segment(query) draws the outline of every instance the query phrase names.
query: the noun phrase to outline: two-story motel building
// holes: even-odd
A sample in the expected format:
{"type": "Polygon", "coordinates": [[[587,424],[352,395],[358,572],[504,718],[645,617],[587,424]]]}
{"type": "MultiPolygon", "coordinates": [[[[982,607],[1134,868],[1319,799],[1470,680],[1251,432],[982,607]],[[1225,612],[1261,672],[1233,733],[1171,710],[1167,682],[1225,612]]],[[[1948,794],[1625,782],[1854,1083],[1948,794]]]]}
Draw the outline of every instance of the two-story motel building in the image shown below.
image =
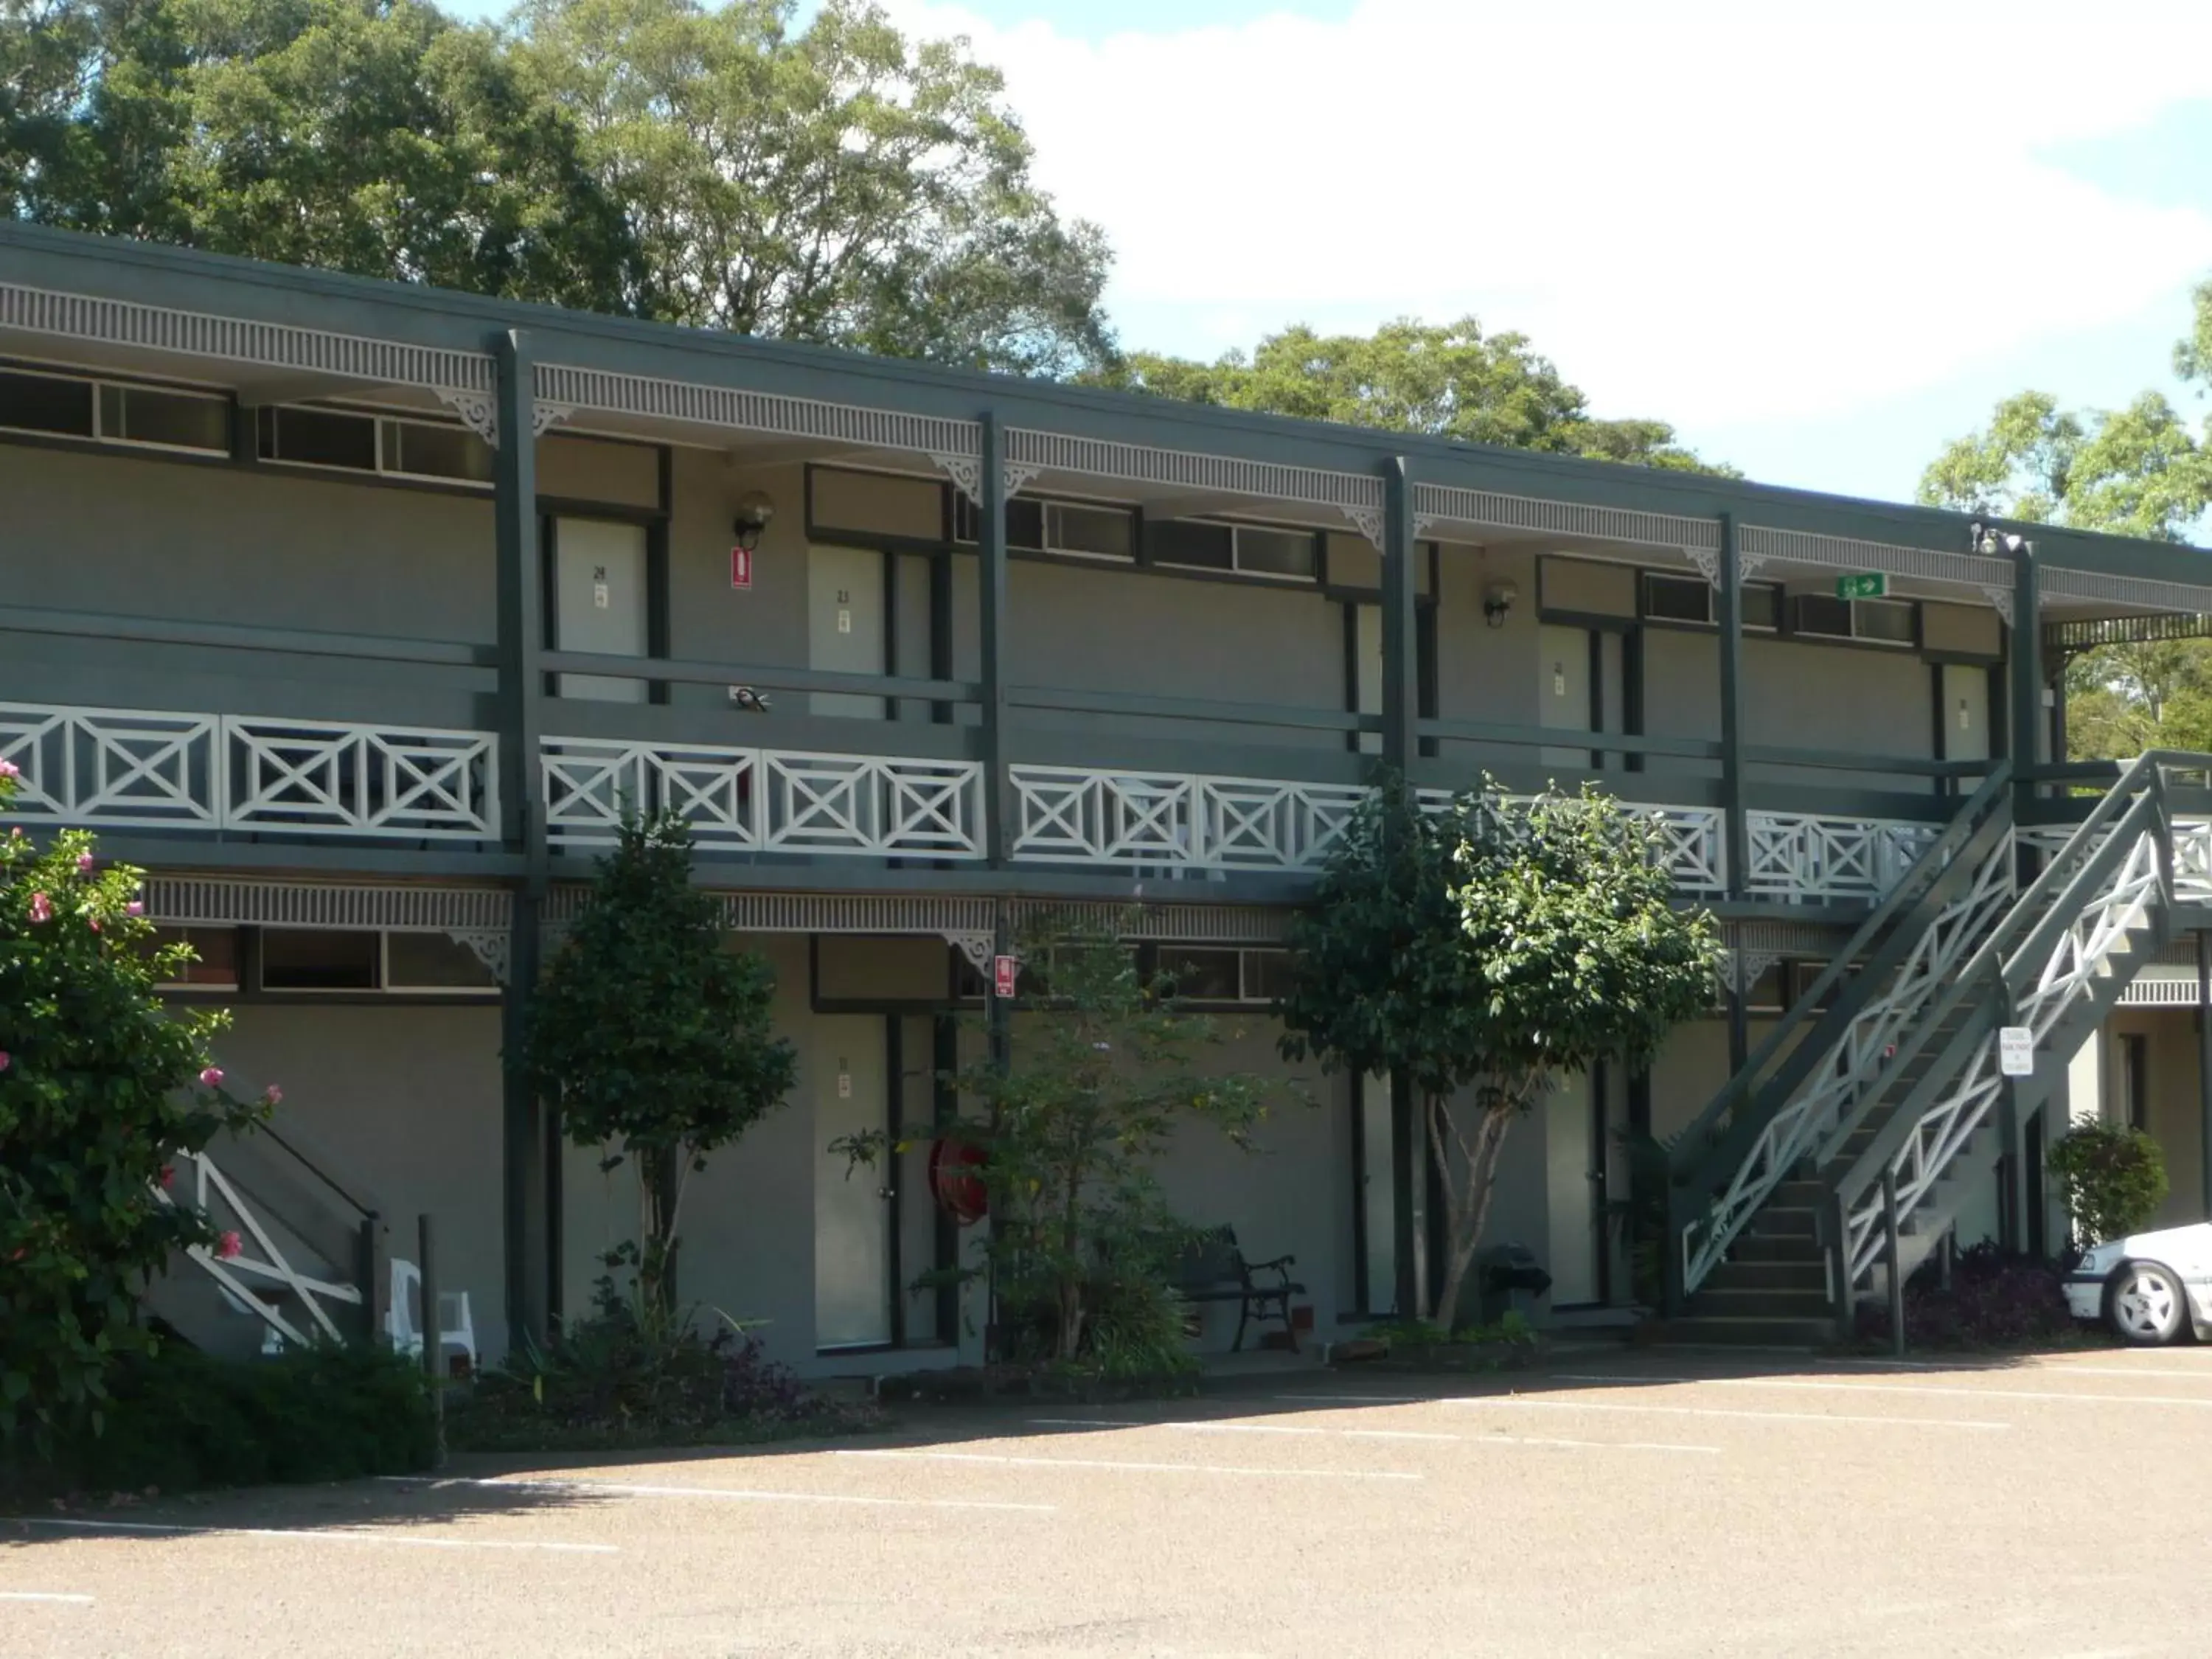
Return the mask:
{"type": "MultiPolygon", "coordinates": [[[[909,1282],[960,1247],[922,1169],[961,1016],[985,1008],[988,960],[1037,907],[1094,902],[1233,1019],[1224,1063],[1279,1071],[1268,1009],[1287,914],[1377,761],[1432,790],[1589,780],[1663,817],[1680,892],[1722,917],[1731,956],[1726,994],[1643,1076],[1601,1067],[1516,1129],[1491,1234],[1532,1247],[1552,1276],[1544,1318],[1629,1304],[1625,1130],[1679,1133],[1668,1292],[1711,1320],[1826,1313],[1879,1283],[1882,1170],[1901,1187],[1908,1235],[2055,1243],[2038,1152],[2069,1111],[2134,1115],[2166,1141],[2178,1218],[2205,1212],[2191,883],[2208,870],[2177,779],[2103,795],[2034,775],[2063,738],[2064,653],[2098,640],[2189,629],[2212,608],[2212,564],[2197,550],[2038,529],[2030,553],[1947,514],[1018,381],[9,226],[0,235],[0,750],[23,769],[22,822],[95,828],[107,853],[148,866],[149,911],[203,957],[176,996],[233,1010],[221,1056],[239,1081],[283,1086],[253,1285],[303,1331],[356,1291],[343,1236],[411,1256],[417,1214],[435,1218],[440,1285],[467,1293],[484,1357],[584,1301],[602,1249],[635,1232],[635,1200],[502,1068],[534,978],[626,801],[683,811],[733,938],[775,963],[780,1022],[803,1060],[794,1099],[714,1162],[686,1205],[684,1292],[749,1319],[803,1370],[902,1369],[973,1349],[961,1308],[909,1282]],[[1990,1087],[1974,1057],[1991,1019],[2038,1025],[2038,1075],[1990,1087]],[[921,1143],[884,1178],[851,1178],[827,1142],[878,1125],[921,1143]],[[2091,972],[1972,994],[2063,934],[2094,957],[2091,972]],[[2038,891],[2030,880],[2100,799],[2112,807],[2038,891]]],[[[1190,1132],[1163,1173],[1187,1219],[1231,1223],[1255,1256],[1295,1253],[1321,1336],[1419,1297],[1434,1217],[1419,1146],[1388,1079],[1306,1079],[1316,1103],[1277,1115],[1254,1157],[1190,1132]]]]}

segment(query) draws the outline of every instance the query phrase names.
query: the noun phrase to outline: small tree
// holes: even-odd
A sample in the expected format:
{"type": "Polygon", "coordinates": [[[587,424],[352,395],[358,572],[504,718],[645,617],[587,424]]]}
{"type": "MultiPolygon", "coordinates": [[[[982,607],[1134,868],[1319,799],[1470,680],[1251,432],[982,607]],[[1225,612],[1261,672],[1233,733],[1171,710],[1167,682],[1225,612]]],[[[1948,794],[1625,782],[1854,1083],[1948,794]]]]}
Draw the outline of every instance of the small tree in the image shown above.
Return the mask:
{"type": "Polygon", "coordinates": [[[530,1012],[520,1063],[533,1090],[561,1110],[567,1135],[579,1146],[600,1148],[605,1170],[630,1161],[640,1180],[647,1226],[637,1263],[644,1300],[662,1310],[673,1305],[674,1255],[685,1180],[786,1097],[795,1079],[793,1046],[771,1034],[774,974],[763,959],[725,948],[716,901],[690,884],[690,831],[678,816],[625,820],[615,851],[599,860],[592,891],[548,969],[530,1012]]]}
{"type": "MultiPolygon", "coordinates": [[[[100,1428],[110,1367],[122,1353],[154,1349],[156,1337],[136,1319],[139,1295],[177,1250],[193,1245],[235,1249],[198,1214],[168,1200],[174,1160],[203,1149],[221,1129],[246,1127],[276,1098],[246,1106],[225,1094],[208,1048],[224,1017],[207,1011],[169,1017],[154,988],[195,958],[181,944],[155,951],[138,897],[143,872],[95,861],[92,836],[64,830],[43,849],[16,826],[0,842],[0,1449],[23,1436],[45,1454],[82,1421],[100,1428]]],[[[20,787],[16,768],[0,760],[0,809],[20,787]]]]}
{"type": "Polygon", "coordinates": [[[1511,1125],[1561,1079],[1607,1056],[1644,1066],[1672,1027],[1709,1006],[1720,951],[1710,915],[1676,910],[1656,829],[1595,792],[1510,803],[1487,776],[1482,791],[1438,813],[1422,812],[1401,780],[1389,779],[1356,813],[1327,860],[1313,905],[1293,926],[1293,982],[1283,1006],[1286,1057],[1317,1056],[1326,1071],[1406,1072],[1421,1103],[1421,1124],[1446,1196],[1449,1243],[1434,1316],[1449,1328],[1486,1223],[1500,1153],[1511,1125]]]}
{"type": "MultiPolygon", "coordinates": [[[[1021,943],[1024,969],[1008,1062],[981,1059],[951,1079],[984,1113],[954,1132],[978,1150],[991,1226],[982,1250],[1003,1322],[1048,1327],[1051,1358],[1072,1364],[1086,1353],[1103,1370],[1119,1363],[1102,1333],[1110,1328],[1141,1352],[1138,1369],[1170,1362],[1179,1346],[1179,1316],[1170,1304],[1165,1275],[1194,1231],[1170,1212],[1153,1173],[1174,1133],[1185,1122],[1211,1123],[1243,1150],[1269,1107],[1272,1085],[1251,1075],[1204,1068],[1200,1056],[1224,1039],[1218,1021],[1178,1006],[1171,975],[1141,973],[1133,951],[1109,929],[1066,922],[1042,927],[1021,943]]],[[[888,1150],[881,1134],[866,1134],[832,1144],[858,1164],[872,1164],[888,1150]]]]}
{"type": "Polygon", "coordinates": [[[2167,1196],[2169,1182],[2161,1150],[2154,1137],[2130,1126],[2089,1121],[2076,1127],[2050,1147],[2045,1165],[2061,1182],[2066,1203],[2084,1246],[2120,1238],[2145,1226],[2167,1196]]]}

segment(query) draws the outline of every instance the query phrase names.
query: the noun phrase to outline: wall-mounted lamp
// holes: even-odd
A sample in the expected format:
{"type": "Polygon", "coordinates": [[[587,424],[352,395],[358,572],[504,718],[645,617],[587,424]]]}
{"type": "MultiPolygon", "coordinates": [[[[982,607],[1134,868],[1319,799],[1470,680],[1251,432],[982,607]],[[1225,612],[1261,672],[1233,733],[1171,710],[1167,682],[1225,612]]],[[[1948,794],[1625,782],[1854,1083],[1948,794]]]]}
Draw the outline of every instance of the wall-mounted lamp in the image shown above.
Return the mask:
{"type": "Polygon", "coordinates": [[[763,491],[750,489],[741,497],[736,506],[733,530],[738,547],[748,552],[756,550],[764,531],[775,515],[775,506],[771,497],[763,491]]]}
{"type": "Polygon", "coordinates": [[[1517,587],[1512,582],[1497,582],[1490,585],[1485,589],[1482,609],[1486,625],[1493,629],[1504,625],[1517,598],[1517,587]]]}
{"type": "Polygon", "coordinates": [[[2004,553],[2016,553],[2027,544],[2027,538],[2017,534],[2001,532],[1978,520],[1970,526],[1970,543],[1974,550],[1983,555],[1994,556],[2004,553]]]}

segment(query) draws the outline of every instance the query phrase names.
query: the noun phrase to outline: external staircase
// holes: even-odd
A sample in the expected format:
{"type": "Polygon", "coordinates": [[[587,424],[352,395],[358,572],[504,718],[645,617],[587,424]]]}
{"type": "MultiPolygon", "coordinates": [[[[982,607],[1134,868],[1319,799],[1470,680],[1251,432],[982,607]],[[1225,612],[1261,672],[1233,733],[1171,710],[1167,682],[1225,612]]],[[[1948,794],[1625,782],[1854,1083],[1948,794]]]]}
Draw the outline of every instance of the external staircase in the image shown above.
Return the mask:
{"type": "Polygon", "coordinates": [[[328,1172],[337,1165],[294,1123],[283,1122],[219,1138],[204,1151],[180,1158],[156,1193],[162,1201],[204,1212],[215,1230],[234,1236],[231,1252],[195,1245],[149,1291],[150,1308],[197,1347],[235,1357],[316,1342],[364,1340],[382,1332],[389,1280],[388,1230],[382,1206],[372,1194],[328,1172]]]}
{"type": "Polygon", "coordinates": [[[1886,1295],[1891,1274],[1908,1275],[1926,1259],[2063,1076],[2069,1060],[2176,924],[2176,912],[2212,903],[2212,827],[2201,820],[2177,826],[2170,804],[2182,781],[2212,772],[2212,757],[2154,750],[2130,764],[2075,828],[2022,828],[2014,822],[2013,778],[2002,763],[1669,1151],[1668,1335],[1686,1340],[1797,1344],[1827,1341],[1848,1327],[1858,1303],[1886,1295]],[[2012,1025],[2033,1034],[2033,1073],[2002,1075],[1999,1031],[2012,1025]]]}

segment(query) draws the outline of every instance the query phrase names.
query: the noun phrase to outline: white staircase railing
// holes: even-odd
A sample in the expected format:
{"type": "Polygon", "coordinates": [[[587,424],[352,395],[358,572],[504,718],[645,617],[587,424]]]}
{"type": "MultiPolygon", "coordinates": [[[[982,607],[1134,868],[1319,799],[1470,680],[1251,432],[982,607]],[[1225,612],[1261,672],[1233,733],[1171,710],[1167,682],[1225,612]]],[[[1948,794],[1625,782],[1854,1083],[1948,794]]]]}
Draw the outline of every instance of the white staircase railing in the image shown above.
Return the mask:
{"type": "MultiPolygon", "coordinates": [[[[196,1244],[184,1251],[188,1260],[215,1280],[245,1311],[258,1317],[281,1338],[296,1346],[306,1346],[311,1337],[262,1294],[260,1287],[275,1285],[289,1292],[323,1337],[338,1342],[344,1339],[326,1304],[360,1308],[363,1294],[358,1285],[325,1279],[300,1269],[278,1243],[270,1229],[207,1151],[184,1155],[191,1201],[225,1236],[216,1248],[196,1244]]],[[[151,1191],[161,1203],[177,1208],[173,1183],[154,1182],[151,1191]]]]}
{"type": "Polygon", "coordinates": [[[1999,836],[1975,868],[1966,891],[1938,912],[1882,992],[1863,1008],[1796,1092],[1763,1126],[1729,1183],[1707,1215],[1683,1229],[1684,1292],[1697,1291],[1744,1228],[1803,1158],[1827,1154],[1854,1105],[1886,1085],[1899,1037],[1984,941],[2015,897],[2014,858],[2012,836],[1999,836]]]}
{"type": "MultiPolygon", "coordinates": [[[[2110,974],[2134,931],[2144,925],[2160,895],[2162,825],[2154,814],[2090,900],[2072,916],[2037,963],[2026,958],[2033,939],[2003,965],[2008,982],[2027,981],[2016,994],[2010,1024],[2028,1027],[2039,1048],[2068,1015],[2094,995],[2098,980],[2110,974]]],[[[1966,1066],[1912,1125],[1889,1167],[1894,1176],[1897,1216],[1901,1226],[1928,1199],[2002,1097],[1998,1031],[1992,1028],[1978,1042],[1966,1066]]],[[[1886,1245],[1885,1198],[1881,1182],[1871,1182],[1846,1209],[1844,1249],[1848,1285],[1855,1286],[1877,1266],[1886,1245]]]]}

